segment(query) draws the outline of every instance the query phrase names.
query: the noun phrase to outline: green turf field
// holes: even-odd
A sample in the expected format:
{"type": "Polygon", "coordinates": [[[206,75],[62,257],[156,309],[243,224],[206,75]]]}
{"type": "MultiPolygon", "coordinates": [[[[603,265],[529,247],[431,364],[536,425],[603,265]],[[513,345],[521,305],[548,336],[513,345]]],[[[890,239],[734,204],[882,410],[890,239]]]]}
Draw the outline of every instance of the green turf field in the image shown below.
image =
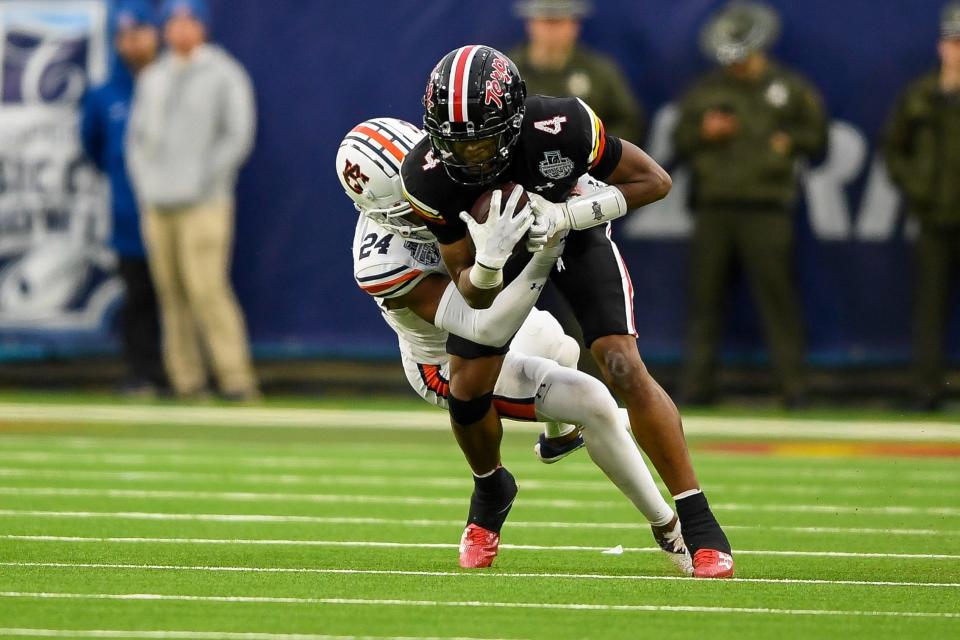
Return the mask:
{"type": "Polygon", "coordinates": [[[718,582],[682,578],[652,545],[649,529],[582,452],[550,467],[532,457],[535,427],[509,423],[504,443],[504,462],[516,476],[521,490],[504,532],[500,555],[492,571],[460,571],[456,551],[472,482],[440,412],[414,412],[421,405],[349,402],[250,408],[137,406],[24,396],[0,398],[0,636],[284,640],[337,637],[542,638],[887,638],[960,638],[960,427],[943,422],[901,423],[894,416],[816,415],[811,420],[700,415],[689,420],[691,445],[702,481],[736,551],[737,580],[718,582]],[[601,553],[621,544],[621,555],[601,553]]]}

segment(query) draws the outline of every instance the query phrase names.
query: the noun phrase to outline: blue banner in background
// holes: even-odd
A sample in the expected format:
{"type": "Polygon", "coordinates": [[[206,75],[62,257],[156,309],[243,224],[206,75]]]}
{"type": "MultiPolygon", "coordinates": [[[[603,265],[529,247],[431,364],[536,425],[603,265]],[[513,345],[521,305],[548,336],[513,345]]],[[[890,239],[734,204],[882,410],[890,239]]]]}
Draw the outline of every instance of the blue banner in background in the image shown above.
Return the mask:
{"type": "Polygon", "coordinates": [[[81,151],[77,122],[77,105],[88,83],[105,79],[108,57],[106,34],[107,5],[101,0],[0,0],[0,358],[86,351],[90,346],[111,344],[110,323],[123,287],[114,274],[114,258],[107,244],[110,232],[109,195],[104,181],[81,151]]]}
{"type": "MultiPolygon", "coordinates": [[[[318,2],[311,0],[213,0],[214,37],[245,64],[256,85],[259,119],[256,151],[241,177],[233,275],[257,352],[262,355],[386,355],[395,353],[395,341],[369,298],[352,283],[350,247],[356,214],[341,191],[332,166],[337,146],[345,132],[365,117],[394,116],[420,123],[422,92],[428,72],[443,53],[468,42],[484,42],[506,51],[523,38],[523,24],[512,16],[512,1],[371,0],[361,3],[318,2]]],[[[825,160],[804,174],[805,201],[797,217],[800,240],[797,257],[812,362],[836,365],[900,361],[909,357],[912,284],[911,230],[876,152],[876,141],[898,92],[914,77],[935,65],[940,1],[810,0],[801,3],[778,0],[771,3],[782,13],[783,33],[773,55],[802,73],[821,89],[832,119],[830,150],[825,160]]],[[[594,16],[584,23],[583,41],[618,60],[653,121],[646,146],[675,176],[675,191],[667,200],[615,224],[615,235],[632,271],[641,351],[651,360],[676,360],[682,356],[687,302],[687,240],[692,222],[684,198],[688,183],[684,169],[673,162],[669,131],[676,114],[671,103],[709,64],[698,51],[699,26],[723,3],[716,0],[598,0],[594,16]]],[[[748,294],[741,288],[731,300],[729,354],[752,359],[762,345],[748,294]]]]}

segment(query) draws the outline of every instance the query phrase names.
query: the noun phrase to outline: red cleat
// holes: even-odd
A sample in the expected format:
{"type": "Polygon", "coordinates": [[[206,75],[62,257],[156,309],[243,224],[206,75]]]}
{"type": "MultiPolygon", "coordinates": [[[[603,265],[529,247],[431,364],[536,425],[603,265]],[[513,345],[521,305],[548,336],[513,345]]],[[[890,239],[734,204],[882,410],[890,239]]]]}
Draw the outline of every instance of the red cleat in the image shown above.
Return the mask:
{"type": "Polygon", "coordinates": [[[459,549],[459,565],[464,568],[486,568],[491,566],[497,554],[500,538],[499,534],[474,524],[469,524],[465,529],[462,536],[459,549]]]}
{"type": "Polygon", "coordinates": [[[700,578],[731,578],[734,574],[734,564],[732,556],[726,553],[711,549],[700,549],[693,555],[693,576],[700,578]]]}

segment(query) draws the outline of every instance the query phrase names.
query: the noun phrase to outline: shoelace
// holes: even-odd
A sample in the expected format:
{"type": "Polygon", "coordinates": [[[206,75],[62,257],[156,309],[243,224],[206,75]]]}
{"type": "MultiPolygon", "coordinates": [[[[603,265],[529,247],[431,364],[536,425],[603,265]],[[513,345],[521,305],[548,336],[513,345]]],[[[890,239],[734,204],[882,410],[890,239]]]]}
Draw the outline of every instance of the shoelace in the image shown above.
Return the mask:
{"type": "Polygon", "coordinates": [[[732,559],[730,555],[716,550],[708,549],[702,549],[697,552],[694,559],[699,559],[707,562],[716,563],[728,569],[732,564],[732,559]]]}
{"type": "Polygon", "coordinates": [[[468,532],[466,537],[468,541],[474,545],[487,546],[496,534],[484,530],[480,528],[473,528],[468,532]]]}

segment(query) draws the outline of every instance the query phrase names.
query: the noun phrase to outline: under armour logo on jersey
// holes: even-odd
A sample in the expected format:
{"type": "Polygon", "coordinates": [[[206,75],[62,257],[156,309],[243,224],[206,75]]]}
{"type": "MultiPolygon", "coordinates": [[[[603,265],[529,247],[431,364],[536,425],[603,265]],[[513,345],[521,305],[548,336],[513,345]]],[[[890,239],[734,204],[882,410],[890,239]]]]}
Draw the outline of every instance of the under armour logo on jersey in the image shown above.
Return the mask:
{"type": "Polygon", "coordinates": [[[540,173],[549,179],[556,180],[562,179],[571,175],[574,168],[574,162],[570,159],[562,156],[559,150],[553,151],[545,151],[544,158],[539,164],[540,173]]]}
{"type": "Polygon", "coordinates": [[[347,158],[345,168],[342,174],[345,184],[353,191],[358,194],[362,194],[364,190],[364,185],[369,181],[369,177],[361,172],[360,165],[351,163],[347,158]]]}
{"type": "Polygon", "coordinates": [[[567,120],[566,116],[557,115],[551,118],[534,122],[534,128],[549,134],[556,135],[560,133],[562,129],[562,124],[566,122],[567,120]]]}
{"type": "Polygon", "coordinates": [[[435,157],[432,150],[426,154],[424,159],[425,161],[422,168],[425,171],[433,169],[439,165],[439,161],[435,157]]]}

